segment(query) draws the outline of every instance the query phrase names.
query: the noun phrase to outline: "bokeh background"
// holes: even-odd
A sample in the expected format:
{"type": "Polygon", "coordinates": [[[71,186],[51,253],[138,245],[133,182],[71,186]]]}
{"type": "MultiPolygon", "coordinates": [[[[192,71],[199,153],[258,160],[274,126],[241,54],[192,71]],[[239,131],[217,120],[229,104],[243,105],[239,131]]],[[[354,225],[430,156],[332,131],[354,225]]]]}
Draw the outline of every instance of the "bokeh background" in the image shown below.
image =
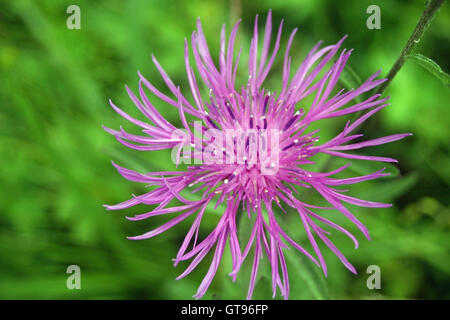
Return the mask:
{"type": "MultiPolygon", "coordinates": [[[[164,217],[141,222],[130,222],[123,217],[148,210],[142,206],[122,212],[106,212],[101,204],[120,202],[145,191],[145,186],[124,180],[111,165],[110,160],[142,172],[172,169],[168,152],[139,152],[127,149],[102,130],[101,126],[133,128],[108,106],[108,97],[132,115],[138,115],[124,88],[125,83],[137,90],[137,69],[164,92],[168,92],[150,58],[152,52],[186,95],[188,86],[183,59],[183,42],[195,28],[196,17],[200,17],[212,52],[218,53],[220,26],[227,22],[227,32],[239,17],[243,17],[238,44],[248,49],[255,14],[260,13],[263,22],[268,11],[272,7],[275,25],[285,18],[282,51],[292,28],[300,28],[292,49],[295,67],[319,39],[328,44],[337,42],[343,35],[348,34],[344,47],[355,49],[348,64],[363,80],[380,68],[385,76],[413,29],[424,8],[424,1],[327,1],[323,0],[257,1],[135,1],[75,1],[53,0],[25,1],[17,0],[0,2],[0,298],[5,299],[190,299],[209,266],[208,259],[186,279],[176,281],[186,264],[173,268],[172,260],[192,219],[155,238],[143,241],[128,241],[125,236],[138,234],[164,223],[164,217]],[[71,263],[81,267],[81,290],[68,290],[66,269],[71,263]],[[375,3],[381,7],[381,30],[368,30],[366,8],[375,3]],[[72,3],[81,7],[81,30],[68,30],[66,9],[72,3]]],[[[326,280],[319,270],[293,250],[287,252],[292,299],[421,299],[450,298],[449,124],[449,89],[415,62],[407,62],[385,93],[391,96],[391,106],[383,110],[361,130],[366,136],[372,138],[400,132],[415,133],[402,141],[363,151],[398,158],[398,167],[387,166],[393,177],[358,185],[351,192],[368,200],[392,202],[394,207],[386,209],[350,208],[371,231],[372,241],[365,240],[355,227],[337,215],[335,220],[353,232],[361,242],[357,251],[345,236],[333,233],[333,239],[359,271],[357,276],[351,274],[328,249],[323,250],[330,269],[326,280]],[[369,290],[366,286],[368,265],[378,265],[381,269],[381,290],[369,290]]],[[[437,15],[416,50],[432,59],[449,71],[450,13],[447,3],[437,15]]],[[[250,266],[245,266],[234,285],[227,275],[230,270],[230,258],[227,252],[217,275],[206,295],[206,299],[238,299],[245,298],[250,266]]],[[[267,261],[263,261],[254,298],[271,298],[267,261]]],[[[306,239],[299,217],[292,213],[280,222],[304,244],[306,239]]],[[[330,120],[321,127],[321,137],[330,137],[338,132],[343,122],[330,120]]],[[[179,124],[176,109],[152,99],[169,120],[179,124]]],[[[210,211],[202,225],[203,235],[212,229],[220,211],[210,211]]],[[[384,165],[354,162],[353,174],[372,171],[384,165]]],[[[281,65],[280,58],[266,87],[278,88],[281,65]]],[[[240,71],[244,79],[246,70],[244,58],[240,71]]],[[[245,221],[241,221],[242,235],[246,234],[245,221]]],[[[325,164],[333,168],[342,163],[332,162],[325,164]]]]}

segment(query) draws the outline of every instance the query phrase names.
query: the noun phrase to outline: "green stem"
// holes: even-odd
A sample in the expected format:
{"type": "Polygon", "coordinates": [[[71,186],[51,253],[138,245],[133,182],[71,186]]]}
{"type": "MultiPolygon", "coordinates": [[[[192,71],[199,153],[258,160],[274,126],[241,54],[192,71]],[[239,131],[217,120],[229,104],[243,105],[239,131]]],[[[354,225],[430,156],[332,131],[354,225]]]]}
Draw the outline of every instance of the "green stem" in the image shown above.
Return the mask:
{"type": "Polygon", "coordinates": [[[406,58],[413,50],[417,45],[429,24],[438,10],[443,4],[446,0],[429,0],[426,5],[425,9],[416,26],[413,32],[402,50],[400,55],[392,67],[387,76],[388,80],[383,83],[379,88],[377,92],[378,94],[382,94],[398,72],[401,68],[405,62],[406,58]]]}

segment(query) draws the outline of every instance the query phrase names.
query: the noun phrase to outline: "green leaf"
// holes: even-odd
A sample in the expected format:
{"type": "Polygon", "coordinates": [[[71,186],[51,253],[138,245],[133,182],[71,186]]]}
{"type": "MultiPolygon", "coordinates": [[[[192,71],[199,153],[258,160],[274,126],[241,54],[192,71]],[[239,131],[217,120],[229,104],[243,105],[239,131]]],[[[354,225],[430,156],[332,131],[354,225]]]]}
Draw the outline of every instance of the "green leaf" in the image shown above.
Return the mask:
{"type": "Polygon", "coordinates": [[[373,161],[353,161],[350,159],[333,158],[333,163],[337,166],[341,166],[349,163],[349,162],[353,163],[346,169],[360,175],[367,175],[375,172],[385,167],[384,173],[389,173],[390,175],[380,179],[390,179],[398,177],[400,175],[400,171],[397,166],[391,163],[381,163],[373,161]]]}
{"type": "MultiPolygon", "coordinates": [[[[309,290],[309,292],[314,299],[323,300],[330,299],[328,286],[324,276],[320,269],[311,261],[296,250],[291,250],[286,253],[286,259],[288,264],[289,276],[291,283],[291,287],[292,291],[291,296],[292,299],[298,299],[304,289],[304,284],[309,290]]],[[[310,298],[309,296],[304,298],[310,298]]]]}
{"type": "MultiPolygon", "coordinates": [[[[355,71],[347,64],[344,68],[339,78],[339,80],[342,84],[343,86],[349,90],[352,89],[357,88],[362,84],[362,80],[361,79],[355,71]]],[[[359,95],[354,99],[358,102],[361,102],[362,97],[359,95]]]]}
{"type": "Polygon", "coordinates": [[[392,180],[382,183],[378,183],[376,188],[372,188],[368,191],[363,193],[362,198],[370,199],[374,201],[380,201],[385,202],[392,201],[398,198],[407,192],[417,183],[418,179],[418,175],[414,173],[409,174],[409,175],[392,180]]]}
{"type": "Polygon", "coordinates": [[[405,57],[407,60],[409,59],[415,62],[420,65],[428,71],[442,82],[444,86],[449,87],[450,85],[450,75],[443,71],[439,65],[431,59],[427,57],[420,54],[413,54],[405,57]]]}

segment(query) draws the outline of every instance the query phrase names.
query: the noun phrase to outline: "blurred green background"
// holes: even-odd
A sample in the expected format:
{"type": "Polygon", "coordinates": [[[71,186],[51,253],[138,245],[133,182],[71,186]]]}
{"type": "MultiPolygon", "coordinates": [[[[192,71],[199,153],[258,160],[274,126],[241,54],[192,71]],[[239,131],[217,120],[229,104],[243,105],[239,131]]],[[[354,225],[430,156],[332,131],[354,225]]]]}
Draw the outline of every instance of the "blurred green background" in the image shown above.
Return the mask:
{"type": "MultiPolygon", "coordinates": [[[[285,18],[282,53],[290,31],[295,27],[300,27],[292,49],[295,68],[315,42],[336,43],[344,34],[350,34],[343,47],[355,49],[348,63],[364,79],[382,67],[385,76],[414,27],[424,7],[424,1],[327,1],[323,0],[257,1],[69,1],[59,0],[0,2],[0,299],[47,299],[109,298],[116,299],[190,299],[209,266],[208,258],[188,277],[179,281],[174,280],[187,264],[173,268],[172,261],[192,219],[155,238],[143,241],[130,241],[125,238],[156,227],[165,221],[164,217],[138,222],[127,221],[124,216],[143,212],[148,208],[140,207],[120,212],[107,212],[101,205],[116,203],[146,191],[144,185],[124,180],[109,163],[112,159],[123,166],[140,171],[166,170],[172,167],[166,152],[139,152],[124,148],[100,126],[134,128],[108,106],[108,97],[132,115],[138,115],[124,88],[125,83],[136,91],[138,69],[163,92],[168,92],[150,58],[152,52],[188,97],[188,87],[183,58],[183,41],[194,30],[196,18],[200,16],[212,52],[217,56],[221,23],[227,23],[227,33],[240,16],[244,19],[237,42],[248,49],[255,14],[259,13],[263,19],[272,7],[275,25],[285,18]],[[81,267],[81,290],[68,290],[66,269],[71,263],[81,267]],[[375,3],[381,7],[381,30],[368,30],[366,8],[375,3]],[[81,7],[81,30],[68,30],[66,9],[72,3],[81,7]]],[[[361,242],[357,251],[345,236],[334,233],[332,239],[358,270],[358,275],[351,274],[328,249],[322,248],[330,270],[326,280],[319,270],[293,250],[287,252],[292,299],[375,299],[379,298],[410,299],[450,298],[449,124],[449,89],[420,66],[408,61],[385,93],[391,96],[391,106],[383,110],[361,130],[369,138],[402,132],[415,133],[402,141],[363,152],[393,157],[399,160],[398,168],[388,167],[394,177],[358,185],[352,190],[353,194],[369,200],[392,202],[395,206],[385,209],[350,208],[371,231],[372,241],[366,241],[353,225],[336,214],[335,220],[353,232],[361,242]],[[381,269],[381,290],[369,290],[366,286],[368,265],[378,265],[381,269]]],[[[447,5],[443,6],[418,46],[417,51],[433,59],[445,70],[450,70],[450,13],[447,5]]],[[[235,285],[227,275],[230,270],[230,256],[228,251],[205,299],[245,299],[250,267],[245,265],[235,285]]],[[[271,298],[269,275],[265,258],[253,298],[271,298]]],[[[303,243],[307,242],[300,219],[293,213],[280,223],[303,243]]],[[[327,120],[321,128],[321,137],[330,137],[338,132],[343,122],[327,120]]],[[[179,124],[176,109],[150,98],[169,120],[179,124]]],[[[202,224],[203,236],[212,229],[219,213],[210,211],[202,224]]],[[[280,57],[266,88],[277,88],[282,64],[280,57]]],[[[384,165],[355,163],[352,175],[380,168],[384,165]]],[[[239,70],[244,78],[246,69],[244,61],[239,70]]],[[[339,163],[331,162],[329,166],[335,168],[339,163]]]]}

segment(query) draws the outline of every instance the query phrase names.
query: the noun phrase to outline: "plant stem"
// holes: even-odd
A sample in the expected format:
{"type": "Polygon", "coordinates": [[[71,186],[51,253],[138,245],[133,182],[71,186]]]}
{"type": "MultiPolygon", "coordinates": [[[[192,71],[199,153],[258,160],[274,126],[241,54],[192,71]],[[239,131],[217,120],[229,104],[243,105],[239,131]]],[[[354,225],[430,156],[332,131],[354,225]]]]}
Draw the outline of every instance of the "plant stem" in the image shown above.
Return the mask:
{"type": "Polygon", "coordinates": [[[416,26],[413,32],[402,50],[400,55],[392,67],[387,76],[388,80],[383,83],[379,88],[377,92],[378,94],[382,94],[393,79],[404,63],[407,55],[409,55],[417,45],[429,24],[438,10],[443,4],[446,0],[428,0],[425,9],[416,26]]]}

